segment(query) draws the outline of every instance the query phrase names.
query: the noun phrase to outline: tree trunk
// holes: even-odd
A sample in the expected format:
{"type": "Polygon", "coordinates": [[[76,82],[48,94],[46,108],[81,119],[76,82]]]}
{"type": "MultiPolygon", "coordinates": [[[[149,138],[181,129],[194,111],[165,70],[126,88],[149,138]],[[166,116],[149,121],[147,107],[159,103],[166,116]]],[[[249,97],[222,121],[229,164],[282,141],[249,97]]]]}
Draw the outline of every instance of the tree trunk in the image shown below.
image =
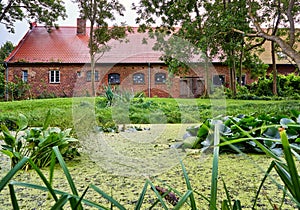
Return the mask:
{"type": "Polygon", "coordinates": [[[233,94],[233,97],[237,96],[236,95],[236,68],[235,64],[234,55],[233,51],[231,51],[230,56],[230,62],[229,66],[230,70],[230,88],[233,94]]]}
{"type": "Polygon", "coordinates": [[[91,70],[91,85],[92,93],[92,97],[95,97],[96,96],[95,89],[95,54],[93,50],[93,41],[94,25],[94,21],[92,20],[90,20],[91,24],[90,29],[90,36],[89,40],[90,52],[91,70]]]}
{"type": "Polygon", "coordinates": [[[273,86],[272,91],[275,96],[277,96],[278,95],[277,90],[277,71],[276,64],[275,49],[275,42],[272,41],[271,44],[271,48],[272,62],[272,66],[273,82],[273,86]]]}
{"type": "Polygon", "coordinates": [[[208,58],[209,57],[205,56],[205,92],[204,94],[206,98],[210,93],[211,88],[210,87],[210,83],[211,85],[210,81],[209,72],[208,62],[208,58]]]}
{"type": "Polygon", "coordinates": [[[236,95],[236,68],[235,61],[233,60],[232,75],[232,79],[233,79],[232,83],[233,85],[232,89],[233,93],[233,97],[237,96],[236,95]]]}
{"type": "Polygon", "coordinates": [[[243,42],[241,51],[240,55],[239,66],[239,75],[238,73],[239,79],[239,85],[242,86],[242,73],[243,65],[244,51],[244,44],[243,42]]]}

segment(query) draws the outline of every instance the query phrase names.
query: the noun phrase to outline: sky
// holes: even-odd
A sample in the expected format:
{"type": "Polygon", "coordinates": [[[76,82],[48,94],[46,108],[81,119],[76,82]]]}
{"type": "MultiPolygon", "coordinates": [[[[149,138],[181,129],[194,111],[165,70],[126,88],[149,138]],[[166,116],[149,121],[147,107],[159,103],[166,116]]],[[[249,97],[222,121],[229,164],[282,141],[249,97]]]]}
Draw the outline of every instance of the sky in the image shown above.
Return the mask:
{"type": "MultiPolygon", "coordinates": [[[[15,45],[19,44],[18,43],[23,37],[29,29],[29,24],[26,19],[25,21],[19,21],[15,23],[15,33],[9,33],[3,24],[0,24],[0,46],[2,46],[6,41],[10,41],[15,45]]],[[[72,0],[65,0],[64,3],[65,1],[66,12],[68,16],[65,20],[60,19],[57,23],[61,26],[76,26],[76,20],[79,16],[78,8],[77,4],[73,3],[72,4],[72,0]]],[[[135,21],[135,17],[136,17],[135,11],[132,11],[131,8],[132,3],[137,3],[140,1],[138,0],[120,0],[120,4],[121,3],[125,6],[126,10],[124,17],[118,18],[117,23],[126,22],[127,25],[134,26],[136,25],[135,21]]]]}

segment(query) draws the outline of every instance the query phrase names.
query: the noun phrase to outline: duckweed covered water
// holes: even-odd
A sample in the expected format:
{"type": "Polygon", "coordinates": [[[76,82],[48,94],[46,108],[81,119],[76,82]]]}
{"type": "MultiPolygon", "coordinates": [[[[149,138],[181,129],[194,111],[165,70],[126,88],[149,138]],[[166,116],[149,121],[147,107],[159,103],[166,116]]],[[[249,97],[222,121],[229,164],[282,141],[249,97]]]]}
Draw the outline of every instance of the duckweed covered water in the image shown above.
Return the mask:
{"type": "MultiPolygon", "coordinates": [[[[175,188],[183,194],[186,190],[186,186],[178,159],[169,160],[166,156],[159,161],[164,162],[171,162],[175,164],[168,169],[154,175],[148,174],[144,176],[140,174],[123,176],[118,173],[107,172],[101,165],[102,159],[91,158],[93,154],[83,153],[81,156],[68,163],[68,167],[73,178],[80,196],[89,184],[93,184],[97,186],[105,192],[113,197],[128,209],[133,209],[138,199],[146,179],[149,178],[157,185],[164,186],[158,179],[175,188]]],[[[226,198],[225,192],[221,183],[221,178],[225,181],[228,189],[233,200],[237,199],[241,200],[243,209],[251,209],[254,197],[265,171],[268,167],[271,160],[263,155],[249,155],[245,156],[238,154],[222,154],[220,157],[218,195],[219,203],[226,198]]],[[[196,191],[208,197],[210,192],[212,158],[211,154],[204,154],[194,150],[184,150],[185,154],[182,158],[189,175],[192,186],[196,191]]],[[[19,201],[20,209],[49,209],[54,204],[46,192],[18,187],[16,188],[17,196],[19,201]]],[[[167,132],[163,132],[156,140],[151,143],[152,147],[148,146],[152,154],[170,150],[169,146],[180,139],[177,137],[183,135],[184,129],[180,129],[182,125],[168,125],[167,132]],[[177,133],[179,129],[181,133],[177,133]]],[[[282,196],[282,192],[271,179],[268,179],[259,198],[258,209],[271,209],[268,199],[274,204],[279,206],[282,196]]],[[[123,133],[113,134],[105,134],[106,140],[110,141],[112,147],[121,151],[125,151],[125,155],[134,154],[133,156],[139,156],[139,149],[134,150],[133,145],[127,152],[123,133]]],[[[40,184],[42,183],[34,171],[20,171],[14,178],[14,180],[40,184]]],[[[58,165],[55,171],[54,185],[57,189],[71,192],[63,173],[58,165]]],[[[0,194],[0,209],[12,209],[9,194],[7,186],[0,194]]],[[[106,200],[90,189],[86,195],[85,198],[108,207],[111,206],[106,200]]],[[[148,209],[156,200],[154,192],[149,189],[146,194],[142,209],[148,209]]],[[[151,132],[155,134],[154,127],[149,130],[144,130],[140,132],[133,132],[127,135],[126,138],[142,138],[151,132]]],[[[208,203],[202,197],[195,195],[198,205],[198,209],[208,209],[208,203]]],[[[2,158],[1,163],[0,177],[3,177],[8,170],[7,164],[10,164],[2,158]]],[[[290,199],[286,199],[284,204],[283,209],[295,209],[290,199]]],[[[275,180],[279,180],[275,173],[271,174],[275,180]]],[[[46,174],[48,174],[47,168],[41,170],[46,174]]],[[[182,209],[190,209],[187,205],[182,209]]],[[[87,209],[93,209],[87,206],[83,206],[87,209]]],[[[159,206],[155,209],[161,209],[159,206]]]]}

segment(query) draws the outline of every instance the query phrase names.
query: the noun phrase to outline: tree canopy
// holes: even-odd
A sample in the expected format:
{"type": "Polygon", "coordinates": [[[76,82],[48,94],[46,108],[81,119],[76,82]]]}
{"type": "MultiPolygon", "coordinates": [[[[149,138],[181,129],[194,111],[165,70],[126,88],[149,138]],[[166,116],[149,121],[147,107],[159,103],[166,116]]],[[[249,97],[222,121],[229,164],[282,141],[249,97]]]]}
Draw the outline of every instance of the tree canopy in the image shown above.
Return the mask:
{"type": "MultiPolygon", "coordinates": [[[[209,58],[219,56],[229,66],[230,74],[230,86],[235,93],[236,77],[239,76],[241,82],[241,69],[250,67],[251,73],[253,76],[259,73],[265,74],[266,66],[259,61],[254,49],[259,51],[263,50],[261,46],[267,40],[271,41],[277,44],[276,50],[281,52],[295,62],[300,68],[300,61],[299,46],[296,45],[300,30],[296,31],[296,24],[300,22],[300,2],[291,0],[257,1],[253,0],[217,0],[213,1],[205,0],[140,0],[139,4],[133,5],[139,16],[137,20],[143,30],[147,28],[151,30],[151,25],[159,23],[158,30],[165,30],[170,31],[174,35],[181,37],[200,49],[209,58]],[[249,61],[257,66],[249,65],[249,61]]],[[[172,69],[178,69],[179,63],[169,58],[166,61],[172,69]]]]}
{"type": "Polygon", "coordinates": [[[260,37],[270,41],[275,42],[278,46],[280,51],[294,61],[300,70],[300,46],[297,46],[297,44],[300,40],[296,38],[300,36],[300,30],[296,29],[297,24],[300,24],[300,1],[288,0],[260,1],[247,0],[247,16],[250,20],[250,24],[254,27],[252,33],[236,30],[236,31],[241,33],[248,37],[260,37]]]}
{"type": "Polygon", "coordinates": [[[94,0],[89,1],[81,0],[76,0],[76,3],[79,5],[81,17],[86,20],[90,21],[89,42],[90,53],[91,65],[91,75],[92,91],[92,95],[95,96],[95,77],[94,79],[95,71],[95,64],[102,56],[106,52],[110,50],[110,45],[109,47],[108,42],[112,39],[118,40],[126,38],[126,31],[131,29],[129,27],[125,27],[125,23],[120,26],[115,25],[112,27],[108,26],[109,21],[115,21],[117,15],[123,15],[125,8],[119,1],[115,0],[100,0],[102,1],[94,0]]]}
{"type": "Polygon", "coordinates": [[[0,2],[0,23],[5,25],[9,32],[14,33],[14,25],[16,21],[21,20],[27,19],[29,21],[34,21],[45,24],[48,29],[55,25],[55,20],[56,22],[60,16],[64,19],[67,17],[66,10],[64,6],[64,2],[60,0],[8,0],[7,3],[0,2]]]}

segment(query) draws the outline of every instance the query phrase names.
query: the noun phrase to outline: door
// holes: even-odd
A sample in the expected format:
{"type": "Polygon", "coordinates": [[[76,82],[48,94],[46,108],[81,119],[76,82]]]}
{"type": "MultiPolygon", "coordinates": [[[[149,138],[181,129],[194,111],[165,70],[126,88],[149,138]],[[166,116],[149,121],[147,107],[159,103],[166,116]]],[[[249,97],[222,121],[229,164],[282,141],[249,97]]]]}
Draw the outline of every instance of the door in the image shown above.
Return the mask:
{"type": "Polygon", "coordinates": [[[197,98],[203,95],[205,88],[203,79],[199,77],[188,77],[184,78],[181,78],[180,83],[180,97],[185,98],[197,98]]]}

